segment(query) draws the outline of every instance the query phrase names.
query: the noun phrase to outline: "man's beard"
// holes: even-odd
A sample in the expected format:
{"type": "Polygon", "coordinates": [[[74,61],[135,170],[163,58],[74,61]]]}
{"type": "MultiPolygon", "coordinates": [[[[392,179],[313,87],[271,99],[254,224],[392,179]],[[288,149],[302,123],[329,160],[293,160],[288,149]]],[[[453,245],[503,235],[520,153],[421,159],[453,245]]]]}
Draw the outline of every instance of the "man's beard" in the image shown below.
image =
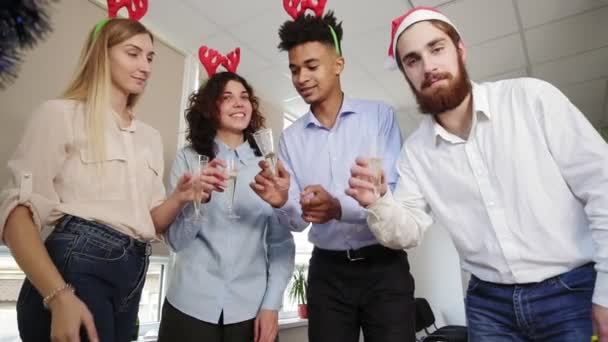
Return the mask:
{"type": "Polygon", "coordinates": [[[416,98],[420,112],[424,114],[436,115],[453,109],[462,103],[471,90],[471,83],[467,72],[461,57],[458,57],[459,71],[459,75],[456,79],[452,74],[447,72],[431,74],[428,75],[423,82],[421,91],[416,90],[410,80],[406,77],[409,85],[416,98]],[[436,89],[429,89],[424,93],[425,89],[431,86],[431,81],[445,80],[449,81],[447,86],[441,86],[436,89]]]}

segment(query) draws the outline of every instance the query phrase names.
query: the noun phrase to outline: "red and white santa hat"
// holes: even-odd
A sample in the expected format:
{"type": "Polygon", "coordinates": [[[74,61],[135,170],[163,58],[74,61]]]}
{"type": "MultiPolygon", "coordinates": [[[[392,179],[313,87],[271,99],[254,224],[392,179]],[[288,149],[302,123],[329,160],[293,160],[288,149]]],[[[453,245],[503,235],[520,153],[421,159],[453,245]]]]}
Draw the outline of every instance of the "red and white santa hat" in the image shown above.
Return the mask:
{"type": "Polygon", "coordinates": [[[386,68],[393,69],[397,67],[396,55],[395,51],[396,51],[397,40],[401,33],[403,33],[407,28],[416,23],[429,20],[438,20],[446,23],[453,27],[458,33],[460,35],[455,25],[444,15],[436,9],[431,7],[427,7],[419,6],[421,7],[416,7],[410,10],[406,13],[396,18],[392,21],[391,34],[391,40],[388,53],[388,58],[386,62],[386,68]]]}

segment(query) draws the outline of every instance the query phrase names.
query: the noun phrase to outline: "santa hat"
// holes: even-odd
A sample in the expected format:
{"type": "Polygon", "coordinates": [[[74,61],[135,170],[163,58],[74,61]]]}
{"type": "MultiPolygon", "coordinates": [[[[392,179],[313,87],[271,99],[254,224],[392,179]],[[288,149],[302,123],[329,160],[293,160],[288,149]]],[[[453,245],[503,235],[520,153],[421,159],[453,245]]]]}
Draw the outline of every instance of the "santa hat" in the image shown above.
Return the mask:
{"type": "Polygon", "coordinates": [[[444,15],[436,9],[431,7],[424,7],[416,7],[410,10],[406,13],[392,21],[391,34],[391,40],[388,53],[388,58],[385,63],[387,68],[392,69],[397,68],[396,51],[397,40],[401,33],[414,24],[422,21],[437,20],[447,23],[451,26],[460,34],[454,24],[444,15]]]}

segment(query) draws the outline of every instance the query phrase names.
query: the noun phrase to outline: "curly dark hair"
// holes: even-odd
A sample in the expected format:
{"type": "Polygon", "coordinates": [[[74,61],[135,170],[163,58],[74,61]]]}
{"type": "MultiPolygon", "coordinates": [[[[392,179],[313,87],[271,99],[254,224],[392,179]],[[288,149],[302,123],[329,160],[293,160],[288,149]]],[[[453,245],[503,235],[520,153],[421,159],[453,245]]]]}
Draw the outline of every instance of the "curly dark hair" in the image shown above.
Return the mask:
{"type": "Polygon", "coordinates": [[[253,89],[246,80],[237,74],[230,72],[221,72],[216,74],[200,87],[198,91],[192,94],[189,98],[189,104],[185,114],[188,125],[186,138],[192,148],[199,154],[208,156],[211,159],[215,158],[217,151],[217,147],[214,141],[216,135],[219,122],[219,106],[223,92],[227,83],[232,80],[242,84],[248,93],[252,108],[252,115],[250,123],[244,131],[245,138],[253,149],[256,156],[261,156],[261,153],[253,137],[253,133],[264,127],[265,119],[259,110],[259,104],[258,99],[254,94],[253,89]]]}
{"type": "Polygon", "coordinates": [[[301,15],[294,20],[289,20],[283,23],[279,29],[280,42],[278,48],[282,51],[288,51],[294,47],[307,42],[319,42],[331,47],[335,48],[333,38],[329,26],[333,28],[336,34],[340,51],[341,51],[341,42],[343,37],[342,22],[338,23],[333,11],[330,11],[321,18],[310,14],[301,15]]]}

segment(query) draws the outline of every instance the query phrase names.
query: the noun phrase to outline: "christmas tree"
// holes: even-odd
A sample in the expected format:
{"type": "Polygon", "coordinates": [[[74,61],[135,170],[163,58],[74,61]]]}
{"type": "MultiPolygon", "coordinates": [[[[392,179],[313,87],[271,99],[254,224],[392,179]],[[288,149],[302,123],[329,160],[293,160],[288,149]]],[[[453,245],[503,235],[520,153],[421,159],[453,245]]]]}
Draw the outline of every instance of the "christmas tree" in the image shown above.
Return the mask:
{"type": "Polygon", "coordinates": [[[22,59],[24,50],[32,48],[41,40],[44,39],[51,30],[48,12],[51,3],[58,0],[0,0],[0,89],[4,89],[17,78],[19,66],[22,59]]]}

